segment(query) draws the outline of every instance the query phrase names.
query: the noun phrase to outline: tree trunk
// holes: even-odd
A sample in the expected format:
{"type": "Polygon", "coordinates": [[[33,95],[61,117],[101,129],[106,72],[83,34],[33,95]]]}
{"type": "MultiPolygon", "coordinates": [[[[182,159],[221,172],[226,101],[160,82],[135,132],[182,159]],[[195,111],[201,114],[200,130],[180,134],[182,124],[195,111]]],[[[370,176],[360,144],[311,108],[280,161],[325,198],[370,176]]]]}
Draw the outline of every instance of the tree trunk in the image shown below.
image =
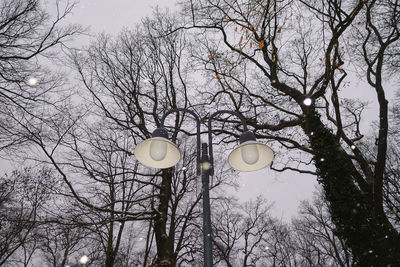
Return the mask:
{"type": "Polygon", "coordinates": [[[336,234],[345,240],[348,247],[351,248],[356,263],[360,266],[400,266],[400,236],[390,223],[384,213],[375,210],[373,195],[372,190],[372,184],[367,192],[356,185],[356,177],[360,176],[351,159],[341,147],[337,140],[330,130],[325,128],[318,115],[313,110],[307,114],[302,127],[306,134],[309,136],[312,149],[316,152],[314,159],[317,170],[319,182],[323,185],[325,197],[328,201],[332,219],[336,226],[336,234]]]}
{"type": "Polygon", "coordinates": [[[171,168],[163,170],[162,177],[162,183],[159,197],[158,214],[155,220],[154,228],[156,240],[157,252],[157,257],[156,262],[152,265],[155,266],[171,267],[175,266],[174,260],[172,259],[173,253],[173,247],[171,252],[169,238],[167,234],[168,205],[171,194],[171,190],[172,176],[173,173],[171,168]]]}

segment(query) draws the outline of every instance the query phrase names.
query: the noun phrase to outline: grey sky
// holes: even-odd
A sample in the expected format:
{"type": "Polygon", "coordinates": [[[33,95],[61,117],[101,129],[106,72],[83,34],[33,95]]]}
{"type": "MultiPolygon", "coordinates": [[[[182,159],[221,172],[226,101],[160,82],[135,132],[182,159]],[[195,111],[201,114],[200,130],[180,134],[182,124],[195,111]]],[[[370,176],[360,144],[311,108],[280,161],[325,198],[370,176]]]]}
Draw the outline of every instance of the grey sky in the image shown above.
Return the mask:
{"type": "Polygon", "coordinates": [[[111,34],[117,33],[124,27],[132,27],[142,19],[152,14],[152,8],[156,7],[173,9],[175,5],[175,0],[95,0],[81,0],[78,4],[69,20],[70,21],[81,24],[84,26],[90,26],[93,33],[105,32],[111,34]]]}

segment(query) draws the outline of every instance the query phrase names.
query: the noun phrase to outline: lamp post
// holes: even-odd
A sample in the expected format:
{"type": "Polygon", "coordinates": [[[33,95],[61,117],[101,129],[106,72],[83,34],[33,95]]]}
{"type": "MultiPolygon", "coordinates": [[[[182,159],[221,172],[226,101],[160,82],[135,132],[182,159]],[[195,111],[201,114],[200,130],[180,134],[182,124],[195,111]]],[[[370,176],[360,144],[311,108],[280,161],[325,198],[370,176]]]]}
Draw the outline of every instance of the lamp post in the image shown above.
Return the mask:
{"type": "Polygon", "coordinates": [[[175,108],[166,112],[161,119],[161,125],[153,133],[151,138],[145,140],[137,145],[134,151],[135,157],[145,166],[156,168],[168,168],[177,164],[181,157],[181,153],[178,147],[168,139],[168,132],[164,127],[164,123],[167,116],[172,113],[181,111],[191,114],[196,121],[197,127],[197,175],[201,174],[202,182],[203,210],[203,229],[204,267],[211,267],[213,263],[212,250],[211,217],[209,193],[209,179],[210,175],[214,175],[214,162],[212,142],[212,121],[214,117],[220,114],[229,114],[237,116],[241,120],[244,130],[239,139],[240,145],[231,152],[228,158],[228,161],[231,167],[239,171],[253,171],[261,169],[265,167],[273,161],[274,154],[271,148],[264,144],[257,142],[254,134],[248,130],[245,119],[239,114],[235,112],[227,110],[218,111],[210,115],[208,122],[208,143],[202,143],[200,148],[200,119],[198,115],[191,110],[184,108],[175,108]]]}

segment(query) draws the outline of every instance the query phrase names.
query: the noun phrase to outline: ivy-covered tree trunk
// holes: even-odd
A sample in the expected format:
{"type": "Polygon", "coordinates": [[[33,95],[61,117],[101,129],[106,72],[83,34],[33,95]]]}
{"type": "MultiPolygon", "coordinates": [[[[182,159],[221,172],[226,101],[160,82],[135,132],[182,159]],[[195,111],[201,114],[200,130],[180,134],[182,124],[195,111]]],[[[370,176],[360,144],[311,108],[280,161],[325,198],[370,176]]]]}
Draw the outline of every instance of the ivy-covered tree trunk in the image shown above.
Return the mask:
{"type": "Polygon", "coordinates": [[[316,152],[314,159],[317,170],[319,181],[323,186],[326,199],[329,201],[332,219],[336,225],[336,234],[346,240],[346,244],[351,248],[355,261],[360,266],[400,266],[400,236],[388,220],[383,211],[382,203],[377,205],[373,195],[373,184],[371,183],[366,186],[358,186],[357,180],[360,175],[357,170],[348,154],[343,150],[330,130],[325,127],[321,121],[319,115],[314,111],[310,111],[306,116],[302,128],[309,137],[312,149],[316,152]]]}

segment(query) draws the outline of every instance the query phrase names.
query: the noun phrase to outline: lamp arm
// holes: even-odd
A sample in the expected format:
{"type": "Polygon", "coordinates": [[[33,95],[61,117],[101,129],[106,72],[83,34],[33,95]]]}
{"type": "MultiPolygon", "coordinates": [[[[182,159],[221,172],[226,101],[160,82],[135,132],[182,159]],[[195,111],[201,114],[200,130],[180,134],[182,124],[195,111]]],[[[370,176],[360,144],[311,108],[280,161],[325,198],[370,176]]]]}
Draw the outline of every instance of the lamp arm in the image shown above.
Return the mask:
{"type": "Polygon", "coordinates": [[[236,112],[228,110],[219,110],[221,111],[216,111],[216,112],[210,115],[208,122],[208,134],[209,152],[210,162],[211,164],[210,175],[214,176],[214,160],[213,155],[212,136],[212,121],[214,117],[220,114],[229,114],[237,116],[240,119],[244,129],[244,132],[248,131],[248,129],[246,121],[244,117],[240,114],[236,112]]]}
{"type": "Polygon", "coordinates": [[[193,111],[185,108],[175,108],[169,110],[162,116],[161,121],[161,127],[164,127],[164,123],[167,116],[175,112],[180,112],[178,111],[186,112],[192,115],[195,120],[196,120],[197,128],[197,156],[197,175],[200,175],[201,172],[200,167],[200,123],[200,119],[198,115],[193,111]]]}

